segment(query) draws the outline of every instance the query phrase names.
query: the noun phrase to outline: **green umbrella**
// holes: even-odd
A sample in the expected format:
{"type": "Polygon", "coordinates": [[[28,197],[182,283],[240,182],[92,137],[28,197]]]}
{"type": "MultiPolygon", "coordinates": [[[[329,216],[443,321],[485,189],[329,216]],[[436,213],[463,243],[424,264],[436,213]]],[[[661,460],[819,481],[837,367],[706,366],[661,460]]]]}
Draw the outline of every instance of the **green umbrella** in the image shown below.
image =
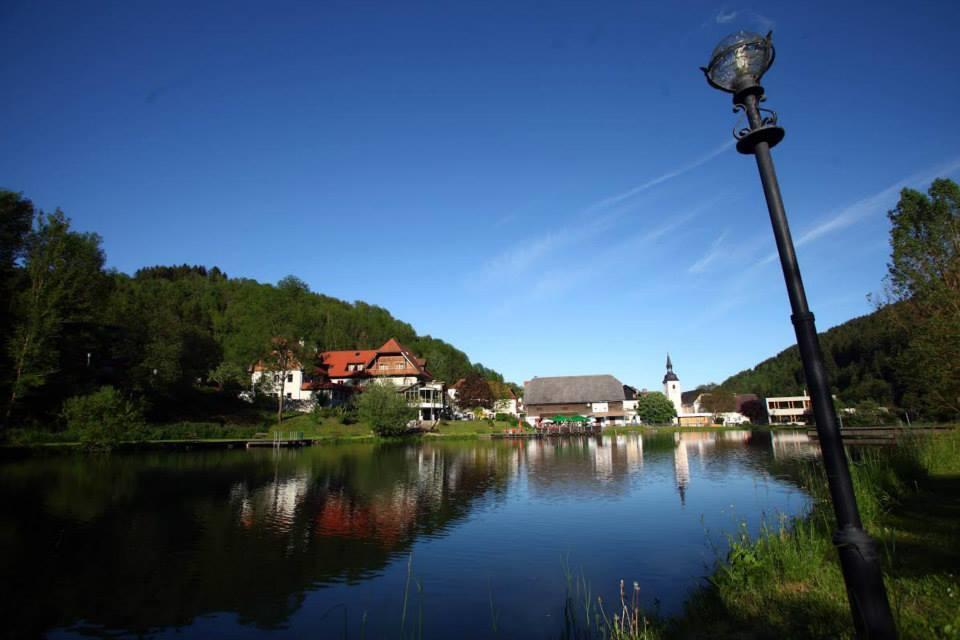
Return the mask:
{"type": "Polygon", "coordinates": [[[569,421],[576,422],[587,422],[590,420],[586,417],[581,415],[577,415],[569,418],[569,421]]]}
{"type": "Polygon", "coordinates": [[[552,418],[552,422],[558,423],[563,422],[567,422],[568,418],[565,416],[559,415],[557,415],[552,418]]]}

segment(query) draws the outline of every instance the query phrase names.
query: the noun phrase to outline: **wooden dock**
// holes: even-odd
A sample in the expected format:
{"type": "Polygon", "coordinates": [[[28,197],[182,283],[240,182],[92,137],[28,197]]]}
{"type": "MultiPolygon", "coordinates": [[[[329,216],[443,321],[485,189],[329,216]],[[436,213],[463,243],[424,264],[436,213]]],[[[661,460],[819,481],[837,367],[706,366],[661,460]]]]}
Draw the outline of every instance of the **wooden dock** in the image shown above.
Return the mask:
{"type": "Polygon", "coordinates": [[[313,440],[306,438],[303,432],[275,432],[272,439],[266,439],[248,440],[246,443],[246,449],[263,447],[278,448],[290,448],[310,446],[313,440]]]}
{"type": "MultiPolygon", "coordinates": [[[[890,426],[846,427],[841,428],[841,436],[845,444],[856,445],[884,445],[895,444],[899,438],[920,435],[927,435],[939,432],[949,431],[952,427],[946,426],[935,426],[907,427],[890,425],[890,426]]],[[[807,436],[815,440],[819,438],[816,429],[807,429],[807,436]]]]}
{"type": "Polygon", "coordinates": [[[566,436],[590,436],[601,435],[602,429],[596,426],[560,425],[555,425],[548,427],[534,428],[534,431],[523,431],[519,429],[508,429],[501,433],[490,435],[494,438],[536,438],[566,436]]]}

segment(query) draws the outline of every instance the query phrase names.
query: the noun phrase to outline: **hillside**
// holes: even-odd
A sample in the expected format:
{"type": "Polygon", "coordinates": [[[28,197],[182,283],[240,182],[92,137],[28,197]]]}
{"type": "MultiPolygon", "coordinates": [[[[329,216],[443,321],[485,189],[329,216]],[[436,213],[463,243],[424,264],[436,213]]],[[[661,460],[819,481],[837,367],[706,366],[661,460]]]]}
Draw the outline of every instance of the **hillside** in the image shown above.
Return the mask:
{"type": "MultiPolygon", "coordinates": [[[[850,404],[871,400],[886,406],[899,406],[904,392],[902,381],[898,379],[896,361],[907,343],[907,332],[897,327],[892,318],[893,307],[885,307],[871,314],[852,319],[819,335],[832,392],[844,403],[850,404]]],[[[793,346],[749,369],[740,372],[722,381],[720,388],[738,393],[755,393],[763,397],[802,394],[805,384],[798,348],[793,346]]]]}

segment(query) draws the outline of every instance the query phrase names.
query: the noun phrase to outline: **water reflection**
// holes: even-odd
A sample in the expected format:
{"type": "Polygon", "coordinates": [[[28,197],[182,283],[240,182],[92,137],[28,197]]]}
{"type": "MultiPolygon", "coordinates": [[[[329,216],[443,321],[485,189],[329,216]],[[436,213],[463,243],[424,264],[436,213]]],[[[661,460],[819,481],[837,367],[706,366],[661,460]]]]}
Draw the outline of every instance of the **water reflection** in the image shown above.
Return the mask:
{"type": "Polygon", "coordinates": [[[222,451],[38,458],[0,464],[0,577],[9,588],[3,601],[5,626],[12,636],[36,636],[55,628],[68,633],[154,635],[216,622],[221,633],[284,628],[322,637],[330,621],[318,613],[351,602],[366,611],[396,603],[402,592],[396,581],[397,567],[416,545],[419,565],[431,587],[431,624],[436,633],[470,636],[463,626],[488,599],[471,585],[476,575],[516,576],[500,588],[504,620],[561,604],[563,583],[557,558],[566,553],[590,559],[592,579],[614,586],[626,569],[663,602],[678,603],[705,566],[702,514],[718,514],[732,500],[764,508],[803,508],[803,500],[789,504],[796,491],[784,484],[758,498],[756,484],[766,460],[803,451],[801,440],[779,437],[760,444],[749,431],[730,432],[472,442],[326,446],[301,450],[222,451]],[[639,546],[647,551],[625,567],[622,549],[639,546]],[[525,580],[535,580],[541,597],[530,607],[525,580]],[[605,545],[595,545],[597,530],[603,530],[605,545]]]}
{"type": "Polygon", "coordinates": [[[810,439],[804,431],[775,431],[770,433],[772,454],[776,458],[816,457],[820,455],[820,449],[818,443],[810,439]]]}

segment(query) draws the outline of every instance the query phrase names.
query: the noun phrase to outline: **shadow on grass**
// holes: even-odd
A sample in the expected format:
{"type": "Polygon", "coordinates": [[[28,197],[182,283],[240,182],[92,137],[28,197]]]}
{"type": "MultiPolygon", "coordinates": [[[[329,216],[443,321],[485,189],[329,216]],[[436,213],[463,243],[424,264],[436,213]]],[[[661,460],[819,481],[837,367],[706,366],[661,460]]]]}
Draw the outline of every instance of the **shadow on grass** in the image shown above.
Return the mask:
{"type": "Polygon", "coordinates": [[[764,596],[761,607],[739,608],[735,610],[724,603],[711,588],[705,588],[695,594],[686,604],[684,617],[668,623],[662,636],[668,638],[698,638],[758,640],[773,640],[852,637],[853,629],[846,600],[827,601],[819,594],[805,591],[805,585],[798,584],[793,587],[784,584],[777,597],[764,596]]]}

